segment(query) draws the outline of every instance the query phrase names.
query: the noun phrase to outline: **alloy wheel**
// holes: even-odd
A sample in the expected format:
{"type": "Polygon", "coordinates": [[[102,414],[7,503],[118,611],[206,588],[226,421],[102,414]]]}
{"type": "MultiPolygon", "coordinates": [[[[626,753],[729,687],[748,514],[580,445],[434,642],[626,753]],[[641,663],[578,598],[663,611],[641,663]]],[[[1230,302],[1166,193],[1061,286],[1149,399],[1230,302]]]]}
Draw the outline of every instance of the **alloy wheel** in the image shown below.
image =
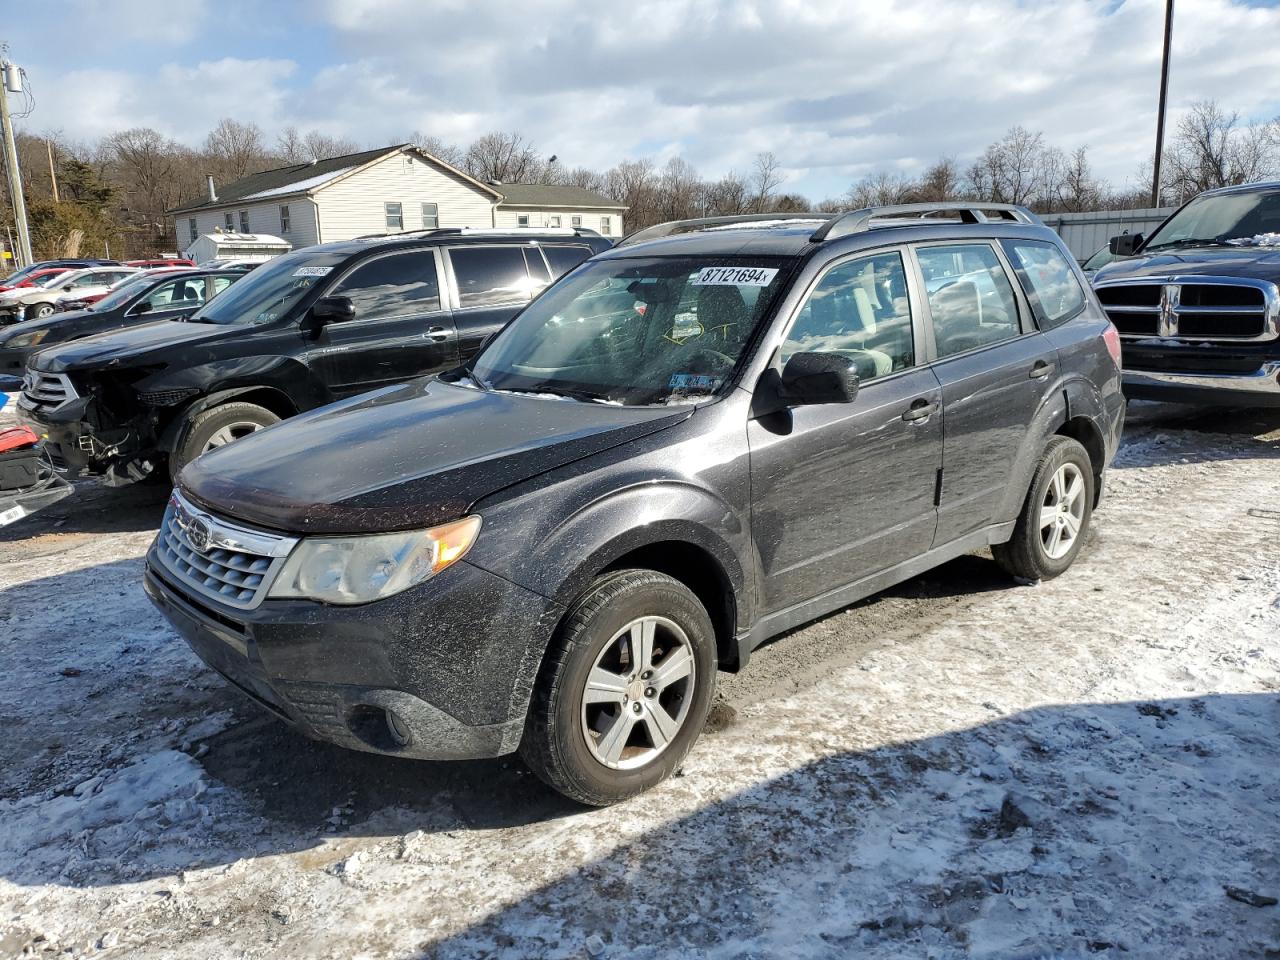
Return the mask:
{"type": "Polygon", "coordinates": [[[1080,469],[1076,464],[1068,462],[1061,465],[1054,474],[1046,491],[1039,515],[1039,523],[1041,543],[1046,555],[1053,560],[1060,559],[1070,552],[1080,534],[1084,521],[1086,484],[1080,469]]]}
{"type": "Polygon", "coordinates": [[[633,769],[644,766],[661,754],[678,735],[686,720],[693,697],[697,671],[690,639],[676,623],[663,617],[649,616],[630,621],[605,644],[587,677],[582,698],[582,731],[589,749],[596,760],[611,769],[633,769]]]}
{"type": "Polygon", "coordinates": [[[238,421],[224,426],[215,432],[206,443],[202,453],[204,453],[232,442],[259,430],[263,429],[263,425],[252,421],[238,421]]]}

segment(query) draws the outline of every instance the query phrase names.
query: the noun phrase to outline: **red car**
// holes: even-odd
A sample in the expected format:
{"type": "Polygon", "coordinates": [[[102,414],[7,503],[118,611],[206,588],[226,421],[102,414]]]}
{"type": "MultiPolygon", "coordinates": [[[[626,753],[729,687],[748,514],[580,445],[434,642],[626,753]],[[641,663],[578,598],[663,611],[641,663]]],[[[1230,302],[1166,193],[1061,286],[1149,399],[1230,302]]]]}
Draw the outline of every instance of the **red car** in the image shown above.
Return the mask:
{"type": "Polygon", "coordinates": [[[68,272],[70,268],[64,267],[52,267],[33,270],[15,275],[0,283],[0,292],[18,288],[27,288],[36,286],[42,281],[56,275],[68,272]]]}
{"type": "Polygon", "coordinates": [[[194,267],[195,263],[191,259],[177,258],[159,258],[155,259],[145,259],[126,261],[124,265],[145,269],[172,267],[194,267]]]}

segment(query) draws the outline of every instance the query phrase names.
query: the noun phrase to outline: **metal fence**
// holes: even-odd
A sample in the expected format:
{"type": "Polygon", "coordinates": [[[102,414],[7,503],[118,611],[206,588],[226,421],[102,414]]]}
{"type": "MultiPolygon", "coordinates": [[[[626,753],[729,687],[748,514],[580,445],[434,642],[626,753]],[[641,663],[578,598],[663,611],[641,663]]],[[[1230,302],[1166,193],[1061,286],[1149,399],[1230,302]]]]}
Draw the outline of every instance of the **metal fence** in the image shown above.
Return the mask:
{"type": "Polygon", "coordinates": [[[1110,237],[1125,233],[1148,233],[1172,213],[1176,207],[1104,211],[1051,213],[1042,215],[1043,222],[1058,232],[1076,258],[1082,261],[1086,259],[1107,243],[1110,237]]]}

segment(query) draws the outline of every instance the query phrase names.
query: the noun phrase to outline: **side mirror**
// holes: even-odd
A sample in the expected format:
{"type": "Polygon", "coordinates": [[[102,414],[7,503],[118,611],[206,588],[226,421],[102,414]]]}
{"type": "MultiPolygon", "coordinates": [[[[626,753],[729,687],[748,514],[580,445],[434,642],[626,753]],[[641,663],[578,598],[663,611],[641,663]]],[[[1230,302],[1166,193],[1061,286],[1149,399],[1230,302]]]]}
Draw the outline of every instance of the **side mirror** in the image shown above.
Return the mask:
{"type": "Polygon", "coordinates": [[[1118,256],[1131,256],[1136,253],[1144,238],[1144,234],[1138,233],[1136,234],[1127,234],[1111,237],[1109,241],[1109,249],[1112,254],[1118,256]]]}
{"type": "Polygon", "coordinates": [[[152,312],[154,308],[151,302],[144,300],[135,306],[132,312],[136,315],[152,312]]]}
{"type": "Polygon", "coordinates": [[[317,300],[310,310],[305,327],[311,331],[316,332],[329,323],[349,321],[355,319],[355,310],[353,302],[350,298],[341,296],[329,296],[317,300]]]}
{"type": "Polygon", "coordinates": [[[69,284],[63,287],[64,292],[70,292],[74,289],[72,285],[69,284]]]}
{"type": "Polygon", "coordinates": [[[783,369],[779,385],[779,397],[791,405],[805,405],[852,402],[856,397],[860,381],[852,360],[839,354],[821,353],[799,353],[792,356],[783,369]]]}

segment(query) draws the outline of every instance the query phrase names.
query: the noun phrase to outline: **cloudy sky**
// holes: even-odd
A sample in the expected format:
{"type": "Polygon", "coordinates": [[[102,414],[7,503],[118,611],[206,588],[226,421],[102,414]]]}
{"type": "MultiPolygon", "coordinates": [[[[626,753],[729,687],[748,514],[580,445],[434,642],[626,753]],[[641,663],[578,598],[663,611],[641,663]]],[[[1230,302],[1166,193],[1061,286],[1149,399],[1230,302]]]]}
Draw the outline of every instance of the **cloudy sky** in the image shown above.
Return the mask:
{"type": "MultiPolygon", "coordinates": [[[[757,151],[772,150],[787,168],[788,186],[816,198],[841,193],[855,178],[880,167],[914,173],[941,153],[967,159],[1015,123],[1044,131],[1049,141],[1068,149],[1087,143],[1098,172],[1120,183],[1130,179],[1152,149],[1163,0],[1119,2],[978,0],[972,2],[635,0],[626,4],[555,0],[486,3],[481,0],[188,0],[170,5],[148,0],[46,0],[3,18],[10,57],[28,70],[37,107],[21,128],[89,140],[118,129],[146,125],[195,146],[222,116],[255,121],[272,137],[287,124],[346,135],[369,147],[400,141],[416,130],[461,143],[491,129],[517,130],[566,164],[604,168],[626,157],[684,155],[706,176],[747,168],[757,151]]],[[[1175,114],[1197,99],[1211,98],[1251,119],[1280,115],[1280,5],[1234,0],[1178,0],[1170,99],[1175,114]]]]}

